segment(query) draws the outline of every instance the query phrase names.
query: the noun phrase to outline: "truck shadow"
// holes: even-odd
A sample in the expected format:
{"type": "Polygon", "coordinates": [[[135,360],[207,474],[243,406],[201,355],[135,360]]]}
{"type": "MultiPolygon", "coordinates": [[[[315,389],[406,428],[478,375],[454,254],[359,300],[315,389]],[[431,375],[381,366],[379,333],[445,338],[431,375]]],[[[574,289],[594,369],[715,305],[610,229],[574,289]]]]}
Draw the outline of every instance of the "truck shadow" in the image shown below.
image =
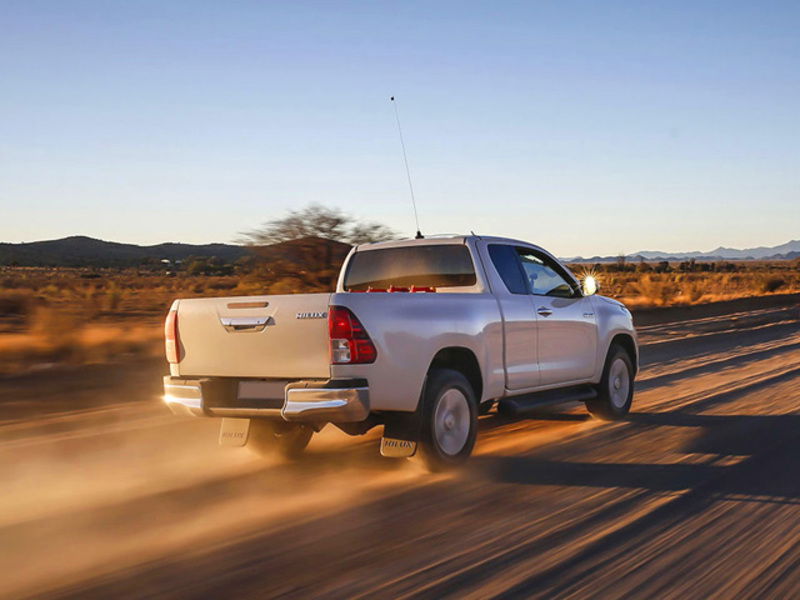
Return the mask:
{"type": "MultiPolygon", "coordinates": [[[[800,499],[800,414],[768,415],[701,415],[678,411],[661,413],[641,413],[630,416],[633,427],[645,429],[690,428],[694,433],[672,454],[692,454],[691,460],[699,458],[704,462],[675,462],[671,464],[576,462],[555,460],[558,450],[538,452],[538,456],[476,457],[473,472],[494,482],[528,485],[568,487],[592,487],[636,490],[633,496],[609,504],[609,510],[627,502],[635,502],[645,494],[669,494],[667,501],[607,535],[601,536],[568,559],[523,580],[505,592],[510,597],[526,597],[560,581],[570,573],[586,573],[599,558],[613,554],[626,545],[640,543],[688,523],[709,518],[703,515],[719,502],[750,503],[799,506],[800,499]]],[[[618,428],[609,431],[625,442],[618,428]]],[[[636,452],[628,452],[626,456],[636,457],[636,452]]],[[[599,441],[592,435],[588,443],[599,441]]]]}
{"type": "Polygon", "coordinates": [[[640,346],[640,363],[643,368],[655,363],[665,365],[700,356],[705,356],[721,350],[727,350],[783,340],[797,333],[800,323],[796,321],[785,323],[777,323],[747,330],[746,335],[742,335],[742,330],[735,329],[686,338],[680,338],[652,343],[645,343],[640,346]]]}
{"type": "Polygon", "coordinates": [[[643,391],[665,385],[688,378],[709,373],[714,373],[730,367],[741,367],[762,360],[789,353],[800,349],[800,343],[794,343],[776,348],[772,348],[754,352],[707,364],[700,365],[672,373],[667,373],[644,380],[635,382],[637,391],[643,391]]]}
{"type": "Polygon", "coordinates": [[[688,490],[702,491],[716,498],[731,498],[763,502],[800,503],[800,479],[796,475],[800,470],[800,415],[701,415],[677,412],[633,414],[628,421],[635,426],[645,428],[676,427],[697,429],[696,435],[677,452],[692,456],[692,462],[680,461],[668,464],[589,462],[575,462],[555,460],[542,456],[483,456],[474,458],[470,470],[492,481],[516,484],[645,489],[657,492],[688,490]]]}
{"type": "Polygon", "coordinates": [[[583,408],[583,403],[560,403],[558,404],[540,406],[527,412],[522,416],[507,416],[500,413],[495,410],[479,419],[479,435],[519,423],[550,422],[573,422],[577,423],[591,420],[592,416],[584,410],[580,412],[566,412],[571,408],[583,408]]]}

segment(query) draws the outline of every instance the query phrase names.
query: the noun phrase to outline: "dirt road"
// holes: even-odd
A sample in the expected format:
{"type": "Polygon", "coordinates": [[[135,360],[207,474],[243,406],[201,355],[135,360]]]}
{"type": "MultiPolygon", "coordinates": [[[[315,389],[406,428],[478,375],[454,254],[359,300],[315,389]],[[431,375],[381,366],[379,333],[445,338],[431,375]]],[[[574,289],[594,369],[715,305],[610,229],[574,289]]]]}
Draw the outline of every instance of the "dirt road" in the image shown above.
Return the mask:
{"type": "Polygon", "coordinates": [[[792,306],[640,328],[643,364],[630,420],[613,424],[590,419],[581,405],[558,406],[512,422],[493,414],[482,419],[478,446],[469,466],[456,473],[432,476],[413,463],[379,458],[378,432],[352,439],[329,427],[312,442],[308,456],[295,465],[254,458],[246,450],[216,448],[216,423],[169,416],[158,401],[160,364],[141,363],[114,370],[92,368],[71,373],[38,375],[0,382],[0,595],[91,598],[440,597],[479,598],[494,597],[798,597],[800,593],[800,313],[792,306]]]}

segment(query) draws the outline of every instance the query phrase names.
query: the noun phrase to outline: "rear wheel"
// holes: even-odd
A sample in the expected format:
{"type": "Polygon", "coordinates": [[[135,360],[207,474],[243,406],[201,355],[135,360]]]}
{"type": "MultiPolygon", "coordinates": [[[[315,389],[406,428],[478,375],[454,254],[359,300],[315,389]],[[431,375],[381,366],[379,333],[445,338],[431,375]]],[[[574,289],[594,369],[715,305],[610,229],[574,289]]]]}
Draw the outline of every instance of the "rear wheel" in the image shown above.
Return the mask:
{"type": "Polygon", "coordinates": [[[247,447],[261,456],[277,454],[289,459],[295,459],[302,454],[315,431],[307,425],[259,419],[252,419],[250,425],[247,447]]]}
{"type": "Polygon", "coordinates": [[[601,381],[597,389],[598,393],[596,398],[585,402],[590,413],[603,420],[617,420],[628,414],[632,403],[633,395],[634,371],[630,356],[624,348],[615,345],[609,350],[601,381]]]}
{"type": "Polygon", "coordinates": [[[473,390],[467,379],[459,372],[448,369],[434,369],[429,373],[422,399],[422,425],[418,451],[427,468],[432,471],[440,471],[457,465],[465,461],[470,455],[474,446],[477,434],[477,404],[473,390]]]}

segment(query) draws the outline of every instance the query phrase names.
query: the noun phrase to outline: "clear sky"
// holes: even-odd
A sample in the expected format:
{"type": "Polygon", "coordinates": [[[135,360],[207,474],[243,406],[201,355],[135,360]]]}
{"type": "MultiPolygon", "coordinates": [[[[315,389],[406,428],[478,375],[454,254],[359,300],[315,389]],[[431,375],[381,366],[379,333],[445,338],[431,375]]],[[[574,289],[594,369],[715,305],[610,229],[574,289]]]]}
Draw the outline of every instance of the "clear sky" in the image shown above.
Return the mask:
{"type": "Polygon", "coordinates": [[[719,1],[389,2],[79,1],[0,0],[0,241],[29,241],[78,234],[134,243],[231,241],[242,231],[310,202],[322,202],[411,235],[414,228],[390,95],[398,97],[423,232],[467,232],[506,235],[534,241],[561,255],[613,254],[645,249],[706,250],[719,246],[773,245],[800,237],[800,2],[719,1]]]}

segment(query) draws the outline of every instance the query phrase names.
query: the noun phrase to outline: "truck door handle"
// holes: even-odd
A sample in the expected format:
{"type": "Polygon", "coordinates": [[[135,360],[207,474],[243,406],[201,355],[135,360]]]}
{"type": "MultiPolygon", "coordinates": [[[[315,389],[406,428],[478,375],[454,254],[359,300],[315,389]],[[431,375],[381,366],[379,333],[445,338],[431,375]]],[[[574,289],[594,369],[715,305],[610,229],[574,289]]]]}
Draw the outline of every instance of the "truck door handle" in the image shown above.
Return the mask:
{"type": "Polygon", "coordinates": [[[269,322],[270,318],[266,317],[248,318],[244,317],[221,317],[220,321],[224,328],[229,332],[244,331],[253,331],[257,332],[263,330],[269,322]]]}
{"type": "Polygon", "coordinates": [[[550,309],[546,307],[540,307],[537,311],[538,314],[542,316],[546,317],[551,315],[553,311],[550,309]]]}

